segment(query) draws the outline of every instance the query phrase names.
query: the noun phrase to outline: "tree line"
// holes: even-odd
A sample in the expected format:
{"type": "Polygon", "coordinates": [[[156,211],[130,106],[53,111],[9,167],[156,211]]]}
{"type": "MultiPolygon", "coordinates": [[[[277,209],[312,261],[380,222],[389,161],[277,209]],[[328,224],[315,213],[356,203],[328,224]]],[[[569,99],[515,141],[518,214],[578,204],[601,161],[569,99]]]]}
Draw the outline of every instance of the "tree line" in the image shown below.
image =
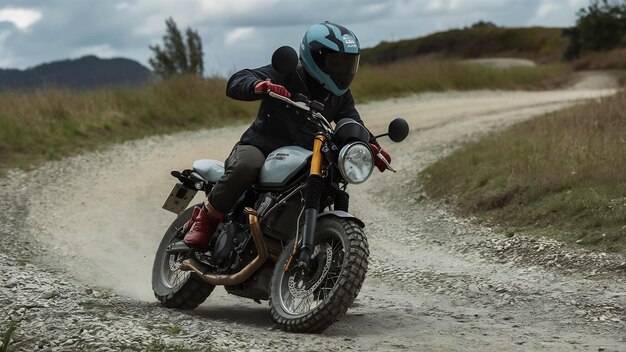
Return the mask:
{"type": "MultiPolygon", "coordinates": [[[[569,38],[569,44],[563,55],[566,60],[573,60],[589,52],[606,51],[621,47],[626,47],[626,0],[592,0],[588,6],[579,10],[575,26],[564,30],[563,34],[569,38]]],[[[154,73],[165,79],[176,74],[191,74],[200,76],[204,75],[203,52],[201,39],[197,31],[187,27],[185,37],[171,17],[166,20],[166,33],[163,37],[163,47],[157,44],[149,46],[153,53],[153,57],[149,61],[154,73]]],[[[471,27],[496,27],[493,23],[480,21],[471,27]]]]}
{"type": "Polygon", "coordinates": [[[605,51],[620,47],[626,47],[626,0],[592,0],[588,6],[579,10],[577,14],[578,18],[575,26],[564,31],[564,35],[569,37],[570,42],[564,54],[564,58],[569,60],[575,59],[588,52],[605,51]]]}

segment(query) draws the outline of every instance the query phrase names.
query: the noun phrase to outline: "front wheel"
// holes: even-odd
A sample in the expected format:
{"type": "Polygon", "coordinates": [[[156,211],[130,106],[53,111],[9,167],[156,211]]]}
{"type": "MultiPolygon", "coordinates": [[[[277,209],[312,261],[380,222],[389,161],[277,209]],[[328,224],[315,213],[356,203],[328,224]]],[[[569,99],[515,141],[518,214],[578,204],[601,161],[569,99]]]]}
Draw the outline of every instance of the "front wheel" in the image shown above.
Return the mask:
{"type": "Polygon", "coordinates": [[[312,267],[309,273],[292,267],[287,273],[282,269],[290,257],[293,241],[285,247],[274,269],[271,282],[270,303],[271,316],[280,327],[287,331],[309,333],[320,333],[346,312],[360,291],[367,271],[369,252],[367,240],[361,228],[355,223],[346,218],[326,217],[319,220],[315,237],[315,247],[311,262],[312,267]]]}
{"type": "Polygon", "coordinates": [[[180,271],[181,253],[167,253],[167,247],[171,244],[177,242],[183,239],[183,235],[180,230],[188,219],[192,216],[193,206],[180,214],[167,230],[161,242],[156,254],[152,272],[152,285],[155,296],[163,305],[169,308],[175,308],[188,310],[193,309],[206,300],[214,288],[214,286],[206,283],[189,271],[180,271]]]}

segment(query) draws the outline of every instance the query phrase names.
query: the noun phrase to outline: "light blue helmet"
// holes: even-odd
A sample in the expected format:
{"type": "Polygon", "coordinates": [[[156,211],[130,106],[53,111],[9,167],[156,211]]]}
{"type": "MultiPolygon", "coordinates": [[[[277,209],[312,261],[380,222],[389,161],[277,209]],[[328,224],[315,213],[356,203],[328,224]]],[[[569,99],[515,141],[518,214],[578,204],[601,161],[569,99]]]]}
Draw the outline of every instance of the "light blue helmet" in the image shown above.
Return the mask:
{"type": "Polygon", "coordinates": [[[344,94],[348,89],[358,69],[360,53],[359,41],[353,32],[342,26],[327,21],[310,27],[304,36],[299,51],[300,59],[307,73],[317,80],[325,89],[338,96],[344,94]]]}

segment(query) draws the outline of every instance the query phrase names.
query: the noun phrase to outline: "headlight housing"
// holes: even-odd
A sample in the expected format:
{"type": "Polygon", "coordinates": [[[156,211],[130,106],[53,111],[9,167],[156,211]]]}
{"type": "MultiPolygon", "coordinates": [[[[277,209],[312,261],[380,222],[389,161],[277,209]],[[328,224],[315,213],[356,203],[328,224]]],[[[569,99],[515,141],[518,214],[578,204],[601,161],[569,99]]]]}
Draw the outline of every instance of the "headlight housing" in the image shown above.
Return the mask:
{"type": "Polygon", "coordinates": [[[338,163],[339,169],[344,179],[348,182],[354,184],[359,184],[364,182],[368,179],[372,172],[374,167],[373,154],[370,148],[365,143],[359,142],[354,142],[346,145],[342,148],[339,154],[338,163]]]}

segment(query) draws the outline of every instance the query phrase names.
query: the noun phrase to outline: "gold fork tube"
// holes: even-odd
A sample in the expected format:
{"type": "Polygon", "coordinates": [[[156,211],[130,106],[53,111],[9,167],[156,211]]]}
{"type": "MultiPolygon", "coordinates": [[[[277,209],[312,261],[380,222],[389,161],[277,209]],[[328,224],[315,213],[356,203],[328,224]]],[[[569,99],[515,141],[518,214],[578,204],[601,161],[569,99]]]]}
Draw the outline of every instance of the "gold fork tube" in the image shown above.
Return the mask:
{"type": "Polygon", "coordinates": [[[313,153],[312,157],[310,175],[316,175],[321,176],[323,160],[323,155],[321,151],[322,146],[326,139],[325,135],[316,135],[315,140],[314,138],[313,153]]]}

